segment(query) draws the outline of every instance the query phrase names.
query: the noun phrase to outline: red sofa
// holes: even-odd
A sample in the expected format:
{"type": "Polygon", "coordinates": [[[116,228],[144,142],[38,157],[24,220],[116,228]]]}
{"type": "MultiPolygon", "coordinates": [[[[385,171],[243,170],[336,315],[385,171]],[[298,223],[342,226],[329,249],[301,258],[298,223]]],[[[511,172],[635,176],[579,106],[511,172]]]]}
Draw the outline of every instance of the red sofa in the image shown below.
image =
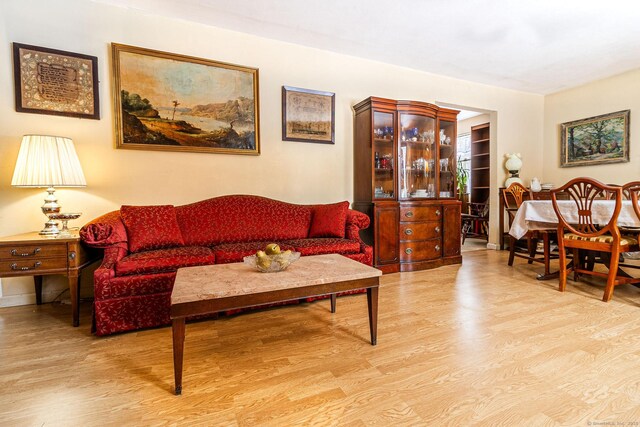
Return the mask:
{"type": "Polygon", "coordinates": [[[372,248],[360,240],[359,231],[369,226],[369,219],[366,215],[348,208],[348,202],[326,205],[296,205],[262,197],[245,195],[232,195],[214,198],[183,206],[122,206],[120,210],[106,214],[90,222],[81,229],[80,236],[86,245],[105,250],[101,266],[94,272],[94,314],[96,335],[100,335],[170,324],[170,297],[177,269],[181,267],[222,263],[241,262],[243,257],[254,253],[270,242],[278,243],[284,251],[289,249],[301,252],[302,256],[337,253],[372,266],[372,248]]]}

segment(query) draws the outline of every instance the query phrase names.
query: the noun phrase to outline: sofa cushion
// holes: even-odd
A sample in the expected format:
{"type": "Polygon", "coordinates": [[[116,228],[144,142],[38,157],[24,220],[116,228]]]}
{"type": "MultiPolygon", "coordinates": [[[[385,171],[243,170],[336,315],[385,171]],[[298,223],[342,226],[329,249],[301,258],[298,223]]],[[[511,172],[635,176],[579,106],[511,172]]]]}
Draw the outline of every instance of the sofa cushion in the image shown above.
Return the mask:
{"type": "Polygon", "coordinates": [[[176,271],[178,268],[191,266],[215,264],[215,255],[211,249],[204,247],[181,247],[177,248],[163,249],[134,253],[127,256],[118,261],[115,266],[116,276],[122,276],[138,274],[149,274],[176,271]]]}
{"type": "Polygon", "coordinates": [[[332,237],[345,238],[345,227],[349,202],[345,201],[340,203],[321,205],[317,205],[313,207],[313,215],[310,229],[308,237],[312,238],[321,237],[332,237]]]}
{"type": "Polygon", "coordinates": [[[283,243],[268,241],[259,241],[257,242],[231,243],[217,245],[212,248],[216,258],[216,263],[220,264],[238,262],[243,262],[243,257],[255,254],[259,250],[263,250],[268,243],[278,243],[282,251],[289,250],[294,250],[293,246],[283,243]]]}
{"type": "Polygon", "coordinates": [[[289,245],[293,247],[295,251],[300,252],[302,256],[316,255],[337,253],[338,254],[355,254],[360,252],[360,243],[356,241],[338,238],[311,238],[307,239],[290,240],[282,242],[285,245],[289,245]]]}
{"type": "Polygon", "coordinates": [[[241,195],[234,195],[215,198],[176,208],[177,219],[186,245],[193,246],[213,246],[224,243],[247,242],[272,240],[276,242],[281,240],[307,237],[311,220],[311,207],[292,204],[257,196],[241,195]]]}
{"type": "Polygon", "coordinates": [[[183,239],[181,233],[177,220],[174,206],[170,205],[146,206],[129,206],[125,205],[120,208],[121,217],[127,231],[129,247],[130,252],[136,252],[180,246],[184,245],[183,239]]]}

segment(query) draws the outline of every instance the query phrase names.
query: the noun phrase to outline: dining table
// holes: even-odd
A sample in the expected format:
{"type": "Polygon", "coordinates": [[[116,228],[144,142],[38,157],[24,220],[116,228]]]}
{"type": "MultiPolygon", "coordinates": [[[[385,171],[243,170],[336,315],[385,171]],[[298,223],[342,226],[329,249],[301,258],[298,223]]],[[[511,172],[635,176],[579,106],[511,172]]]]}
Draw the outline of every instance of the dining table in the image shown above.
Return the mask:
{"type": "MultiPolygon", "coordinates": [[[[528,200],[523,202],[516,212],[508,234],[519,240],[525,236],[527,232],[537,230],[556,231],[559,222],[551,200],[528,200]]],[[[631,200],[623,200],[617,223],[618,227],[626,228],[636,233],[640,232],[640,219],[636,214],[631,200]]],[[[591,207],[592,215],[592,222],[597,225],[605,226],[610,220],[615,208],[615,200],[594,200],[591,207]]],[[[557,200],[558,207],[568,223],[579,223],[577,203],[572,200],[557,200]]],[[[538,276],[538,280],[548,280],[557,277],[557,273],[546,272],[538,276]]]]}

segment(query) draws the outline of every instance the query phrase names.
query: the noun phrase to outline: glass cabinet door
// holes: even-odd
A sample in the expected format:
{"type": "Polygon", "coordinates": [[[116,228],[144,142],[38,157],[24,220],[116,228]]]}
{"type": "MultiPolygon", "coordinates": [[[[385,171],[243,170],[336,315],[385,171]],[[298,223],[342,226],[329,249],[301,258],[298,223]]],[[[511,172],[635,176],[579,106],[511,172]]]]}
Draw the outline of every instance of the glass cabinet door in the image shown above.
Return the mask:
{"type": "Polygon", "coordinates": [[[436,196],[435,163],[436,159],[435,144],[436,139],[435,130],[435,119],[419,115],[409,114],[400,114],[400,132],[398,141],[399,149],[399,165],[398,163],[400,199],[423,198],[432,198],[436,196]]]}
{"type": "Polygon", "coordinates": [[[439,133],[438,137],[439,145],[439,192],[438,196],[441,198],[455,197],[455,187],[456,183],[455,178],[455,158],[456,152],[454,148],[455,144],[455,123],[447,121],[439,121],[439,133]]]}
{"type": "Polygon", "coordinates": [[[373,147],[374,157],[373,161],[374,179],[374,199],[392,199],[395,197],[394,182],[394,113],[376,112],[373,115],[373,147]]]}

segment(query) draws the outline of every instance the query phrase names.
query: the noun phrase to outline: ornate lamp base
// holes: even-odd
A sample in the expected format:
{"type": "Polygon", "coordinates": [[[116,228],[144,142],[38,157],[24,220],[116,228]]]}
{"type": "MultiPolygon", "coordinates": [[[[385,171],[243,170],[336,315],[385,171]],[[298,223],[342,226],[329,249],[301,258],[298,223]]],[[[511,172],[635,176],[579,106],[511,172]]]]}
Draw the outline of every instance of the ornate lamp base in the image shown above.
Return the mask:
{"type": "Polygon", "coordinates": [[[41,208],[43,213],[48,217],[48,221],[45,223],[45,227],[38,233],[41,235],[57,235],[60,231],[58,228],[58,223],[51,218],[49,216],[60,212],[61,206],[57,203],[57,199],[55,195],[55,190],[53,187],[49,187],[47,190],[48,195],[44,198],[45,202],[41,208]]]}

